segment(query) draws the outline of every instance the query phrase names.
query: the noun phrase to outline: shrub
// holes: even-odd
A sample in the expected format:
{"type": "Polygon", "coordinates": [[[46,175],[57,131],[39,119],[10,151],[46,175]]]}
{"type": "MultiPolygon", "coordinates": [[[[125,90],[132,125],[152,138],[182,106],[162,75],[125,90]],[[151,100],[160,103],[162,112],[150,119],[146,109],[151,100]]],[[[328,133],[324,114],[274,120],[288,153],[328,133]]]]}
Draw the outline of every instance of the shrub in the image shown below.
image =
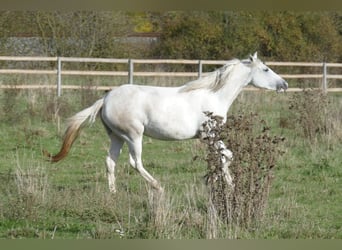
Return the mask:
{"type": "Polygon", "coordinates": [[[292,112],[290,118],[292,124],[296,124],[295,128],[299,133],[299,134],[312,141],[316,138],[318,134],[323,134],[327,132],[327,115],[329,102],[328,97],[322,90],[307,90],[305,89],[301,92],[295,93],[290,100],[289,108],[292,112]]]}
{"type": "MultiPolygon", "coordinates": [[[[226,124],[222,124],[222,118],[209,115],[209,122],[215,125],[210,135],[203,139],[207,146],[208,154],[206,159],[208,170],[206,178],[210,196],[209,201],[215,208],[218,215],[224,222],[241,227],[249,227],[252,223],[262,219],[265,209],[273,177],[273,169],[281,152],[278,147],[279,142],[285,139],[275,136],[271,136],[265,121],[261,119],[255,114],[237,115],[228,116],[226,124]],[[219,140],[223,141],[233,153],[233,160],[229,168],[233,180],[234,188],[230,188],[224,180],[220,162],[220,154],[213,145],[219,140]]],[[[205,133],[209,133],[208,129],[205,133]]]]}

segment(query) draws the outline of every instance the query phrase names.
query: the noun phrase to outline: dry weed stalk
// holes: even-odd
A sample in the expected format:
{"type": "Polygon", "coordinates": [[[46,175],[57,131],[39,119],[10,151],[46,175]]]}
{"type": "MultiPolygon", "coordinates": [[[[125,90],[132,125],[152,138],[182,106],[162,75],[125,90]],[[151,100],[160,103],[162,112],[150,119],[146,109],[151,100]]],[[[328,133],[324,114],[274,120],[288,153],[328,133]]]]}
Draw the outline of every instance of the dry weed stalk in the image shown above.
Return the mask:
{"type": "Polygon", "coordinates": [[[291,111],[292,116],[289,118],[292,120],[291,124],[297,124],[296,128],[304,137],[309,139],[311,142],[315,142],[315,140],[319,134],[326,134],[332,125],[327,121],[329,103],[328,96],[321,90],[305,89],[301,92],[295,93],[290,100],[289,108],[292,112],[291,111]]]}
{"type": "MultiPolygon", "coordinates": [[[[208,127],[205,123],[203,132],[211,136],[204,137],[202,141],[207,145],[208,153],[206,158],[208,169],[206,177],[206,181],[209,191],[209,206],[212,203],[216,210],[215,212],[224,222],[236,225],[240,227],[248,227],[254,222],[262,219],[264,213],[273,176],[272,170],[281,152],[276,145],[285,138],[269,136],[269,129],[265,121],[258,119],[258,115],[254,114],[232,116],[228,116],[226,124],[222,124],[220,117],[213,116],[212,114],[207,114],[209,118],[208,122],[217,125],[209,131],[204,129],[208,127]],[[214,146],[216,142],[222,140],[233,153],[233,161],[229,168],[233,179],[234,188],[229,187],[224,180],[224,176],[220,162],[220,154],[214,146]]],[[[217,217],[208,215],[208,218],[217,217]]]]}
{"type": "Polygon", "coordinates": [[[42,168],[38,167],[29,167],[25,170],[18,165],[15,171],[15,182],[17,189],[17,197],[12,204],[14,209],[13,213],[20,213],[14,216],[19,217],[33,218],[37,217],[37,208],[46,202],[48,197],[48,193],[49,185],[47,176],[45,172],[42,168]],[[18,209],[19,206],[23,209],[18,209]]]}

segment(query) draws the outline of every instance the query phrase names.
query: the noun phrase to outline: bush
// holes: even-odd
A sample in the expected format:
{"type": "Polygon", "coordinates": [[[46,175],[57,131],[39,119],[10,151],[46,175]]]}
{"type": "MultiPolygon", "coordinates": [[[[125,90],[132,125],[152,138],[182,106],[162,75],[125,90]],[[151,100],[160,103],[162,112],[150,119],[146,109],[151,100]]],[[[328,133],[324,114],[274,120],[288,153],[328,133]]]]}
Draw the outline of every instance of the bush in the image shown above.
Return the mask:
{"type": "Polygon", "coordinates": [[[224,32],[220,19],[212,12],[170,12],[165,15],[161,21],[162,31],[161,35],[158,41],[155,45],[151,53],[153,57],[162,58],[174,58],[197,59],[205,59],[228,58],[230,56],[229,52],[225,46],[225,42],[222,35],[224,32]]]}
{"type": "MultiPolygon", "coordinates": [[[[229,116],[226,123],[222,124],[222,118],[209,115],[209,122],[216,124],[211,135],[203,139],[206,144],[208,149],[207,162],[208,170],[206,178],[210,196],[210,201],[214,206],[218,215],[224,222],[229,224],[247,228],[253,223],[263,218],[273,177],[273,169],[281,152],[278,147],[279,142],[285,139],[275,136],[271,136],[265,121],[261,119],[255,114],[245,114],[236,116],[229,116]],[[219,140],[223,141],[233,153],[233,160],[230,166],[230,173],[233,179],[234,188],[230,188],[224,180],[220,162],[220,154],[213,145],[219,140]]],[[[209,131],[203,131],[208,134],[209,131]]]]}
{"type": "Polygon", "coordinates": [[[296,124],[295,127],[296,131],[299,131],[299,134],[304,137],[309,139],[312,143],[318,134],[325,134],[327,131],[327,126],[328,126],[326,117],[327,117],[329,103],[328,96],[324,94],[322,90],[305,90],[305,89],[301,92],[295,93],[290,100],[289,108],[292,112],[291,111],[290,119],[292,124],[296,124]]]}

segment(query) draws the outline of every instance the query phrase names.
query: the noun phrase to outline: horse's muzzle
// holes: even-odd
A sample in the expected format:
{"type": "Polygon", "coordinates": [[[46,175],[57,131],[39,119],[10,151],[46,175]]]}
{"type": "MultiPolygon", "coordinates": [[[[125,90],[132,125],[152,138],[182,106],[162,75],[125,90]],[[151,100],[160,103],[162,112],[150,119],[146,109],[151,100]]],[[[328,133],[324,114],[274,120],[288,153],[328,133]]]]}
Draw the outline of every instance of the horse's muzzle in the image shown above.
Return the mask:
{"type": "Polygon", "coordinates": [[[284,80],[282,80],[277,86],[277,92],[284,92],[286,91],[288,87],[288,83],[284,80]]]}

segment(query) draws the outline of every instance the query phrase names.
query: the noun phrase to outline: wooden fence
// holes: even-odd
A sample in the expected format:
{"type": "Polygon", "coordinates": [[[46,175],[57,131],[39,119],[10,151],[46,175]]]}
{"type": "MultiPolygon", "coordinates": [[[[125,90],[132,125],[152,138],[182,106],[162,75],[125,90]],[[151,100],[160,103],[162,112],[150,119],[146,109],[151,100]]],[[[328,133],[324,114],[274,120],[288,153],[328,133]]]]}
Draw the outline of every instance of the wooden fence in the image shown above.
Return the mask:
{"type": "MultiPolygon", "coordinates": [[[[22,57],[0,56],[0,62],[4,61],[9,62],[17,61],[28,62],[51,62],[55,63],[55,68],[50,70],[42,69],[0,69],[0,74],[25,74],[57,75],[57,81],[56,85],[49,85],[44,87],[57,88],[57,95],[61,96],[62,88],[69,89],[78,89],[82,86],[68,85],[62,85],[62,76],[70,75],[87,76],[122,76],[127,77],[128,83],[133,84],[134,82],[134,76],[155,77],[165,76],[170,77],[200,77],[206,74],[203,70],[203,65],[222,65],[227,62],[223,60],[189,60],[167,59],[122,59],[100,58],[84,58],[62,57],[22,57]],[[134,70],[134,66],[139,64],[170,64],[193,65],[197,65],[197,72],[153,72],[147,71],[141,72],[134,70]],[[89,70],[63,70],[63,63],[75,63],[98,63],[121,64],[126,64],[128,69],[127,71],[111,71],[89,70]]],[[[342,88],[328,88],[327,79],[342,79],[342,74],[328,74],[328,68],[342,68],[342,63],[332,63],[292,62],[266,62],[267,66],[308,67],[319,68],[319,74],[281,74],[279,75],[286,79],[321,79],[322,84],[321,87],[326,92],[341,92],[342,88]]],[[[11,85],[0,83],[0,88],[42,88],[43,86],[37,85],[11,85]]],[[[110,86],[97,86],[96,89],[108,89],[110,86]]],[[[291,85],[288,91],[295,91],[302,90],[299,88],[291,88],[291,85]]]]}

